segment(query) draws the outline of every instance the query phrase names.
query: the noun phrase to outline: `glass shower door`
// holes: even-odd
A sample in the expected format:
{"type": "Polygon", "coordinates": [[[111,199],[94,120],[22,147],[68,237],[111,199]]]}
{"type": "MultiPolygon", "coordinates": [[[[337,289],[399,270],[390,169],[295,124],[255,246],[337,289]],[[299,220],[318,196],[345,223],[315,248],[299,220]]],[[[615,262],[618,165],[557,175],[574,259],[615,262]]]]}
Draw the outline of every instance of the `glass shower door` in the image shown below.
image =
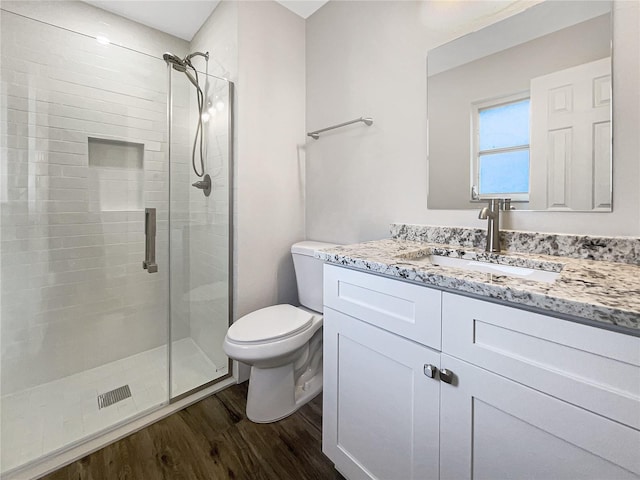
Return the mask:
{"type": "Polygon", "coordinates": [[[233,84],[224,79],[198,72],[198,82],[203,96],[202,111],[198,108],[197,90],[184,74],[169,67],[171,89],[171,143],[170,147],[171,171],[171,343],[171,399],[178,398],[230,375],[230,361],[221,347],[230,322],[231,300],[232,257],[231,253],[232,223],[231,209],[233,84]],[[192,165],[202,174],[198,144],[194,153],[194,142],[200,120],[202,125],[204,175],[198,177],[192,165]],[[211,179],[211,192],[207,196],[204,191],[191,185],[204,179],[206,174],[211,179]]]}
{"type": "Polygon", "coordinates": [[[169,170],[167,116],[168,84],[164,60],[4,11],[1,26],[1,55],[2,73],[0,126],[1,130],[0,183],[0,386],[1,466],[4,473],[65,448],[169,402],[168,368],[169,296],[169,170]],[[150,256],[155,245],[155,260],[150,256]]]}

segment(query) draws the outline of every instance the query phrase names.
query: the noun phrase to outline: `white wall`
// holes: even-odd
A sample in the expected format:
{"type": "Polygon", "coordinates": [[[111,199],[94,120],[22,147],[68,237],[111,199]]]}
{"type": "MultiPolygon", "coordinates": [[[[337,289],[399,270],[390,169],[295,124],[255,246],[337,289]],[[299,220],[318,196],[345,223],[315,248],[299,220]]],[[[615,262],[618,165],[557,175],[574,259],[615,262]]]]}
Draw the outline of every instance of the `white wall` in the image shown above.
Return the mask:
{"type": "MultiPolygon", "coordinates": [[[[484,226],[474,211],[427,210],[426,115],[426,52],[434,47],[505,15],[505,2],[473,2],[478,9],[472,17],[467,2],[365,2],[329,2],[307,20],[306,52],[307,72],[307,127],[310,131],[364,115],[375,117],[373,127],[355,126],[307,142],[306,154],[307,183],[306,224],[307,237],[317,240],[351,242],[388,237],[388,225],[393,222],[421,223],[437,225],[484,226]]],[[[614,9],[614,204],[612,213],[575,213],[513,212],[504,218],[504,228],[565,233],[585,233],[611,235],[640,235],[640,162],[638,156],[640,141],[637,131],[640,120],[640,98],[637,86],[640,81],[639,3],[635,2],[616,2],[614,9]]],[[[513,3],[512,8],[523,8],[523,3],[513,3]]]]}
{"type": "MultiPolygon", "coordinates": [[[[201,51],[210,53],[210,61],[209,70],[212,75],[224,77],[234,82],[238,81],[238,7],[236,3],[231,1],[221,1],[193,38],[190,44],[190,51],[201,51]]],[[[204,62],[197,56],[194,60],[201,68],[204,62]]]]}
{"type": "Polygon", "coordinates": [[[237,199],[237,252],[238,258],[237,317],[262,307],[279,303],[298,303],[290,245],[304,239],[304,177],[301,172],[303,162],[298,148],[305,140],[305,21],[276,2],[247,1],[238,3],[239,24],[238,47],[239,68],[238,77],[238,98],[237,199]]]}

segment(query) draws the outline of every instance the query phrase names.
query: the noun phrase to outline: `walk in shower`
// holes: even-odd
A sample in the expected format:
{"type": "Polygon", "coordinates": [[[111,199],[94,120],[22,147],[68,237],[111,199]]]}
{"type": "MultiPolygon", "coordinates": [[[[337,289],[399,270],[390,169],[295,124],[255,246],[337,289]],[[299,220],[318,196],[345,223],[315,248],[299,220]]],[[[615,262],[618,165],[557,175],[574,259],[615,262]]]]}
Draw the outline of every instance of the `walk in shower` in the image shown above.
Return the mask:
{"type": "Polygon", "coordinates": [[[221,348],[231,315],[231,188],[233,83],[208,74],[205,54],[189,60],[189,75],[161,56],[146,54],[3,10],[1,15],[0,170],[0,428],[1,472],[6,474],[75,445],[230,376],[230,362],[221,348]]]}

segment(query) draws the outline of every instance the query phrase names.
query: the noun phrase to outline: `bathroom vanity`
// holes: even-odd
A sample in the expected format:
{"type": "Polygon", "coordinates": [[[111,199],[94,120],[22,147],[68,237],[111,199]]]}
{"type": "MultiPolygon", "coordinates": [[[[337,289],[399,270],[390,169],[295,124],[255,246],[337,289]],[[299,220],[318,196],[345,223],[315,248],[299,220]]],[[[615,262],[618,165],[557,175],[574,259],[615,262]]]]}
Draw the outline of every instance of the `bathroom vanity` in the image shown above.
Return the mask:
{"type": "MultiPolygon", "coordinates": [[[[323,450],[347,479],[582,478],[638,478],[640,474],[640,329],[640,267],[633,264],[535,254],[508,253],[487,256],[467,246],[457,237],[455,246],[412,241],[403,237],[332,249],[315,255],[324,260],[324,399],[323,450]],[[434,252],[457,258],[471,257],[492,265],[519,264],[525,277],[470,270],[463,266],[441,266],[433,264],[434,252]],[[556,279],[541,281],[526,279],[526,269],[554,269],[561,265],[556,279]]],[[[602,247],[602,255],[618,255],[602,247]]]]}

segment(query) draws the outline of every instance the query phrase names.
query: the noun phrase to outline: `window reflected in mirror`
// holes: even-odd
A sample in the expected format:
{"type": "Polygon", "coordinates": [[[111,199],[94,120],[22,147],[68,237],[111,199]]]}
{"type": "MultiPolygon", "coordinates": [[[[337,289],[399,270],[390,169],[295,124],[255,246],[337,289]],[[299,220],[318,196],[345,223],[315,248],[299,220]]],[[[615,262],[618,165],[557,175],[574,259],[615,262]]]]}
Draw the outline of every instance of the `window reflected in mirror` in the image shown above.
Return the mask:
{"type": "Polygon", "coordinates": [[[474,175],[474,182],[472,186],[472,200],[479,200],[497,197],[528,201],[529,195],[529,152],[530,136],[529,132],[530,100],[527,95],[525,98],[500,99],[473,105],[472,112],[474,128],[474,154],[472,159],[474,175]]]}

